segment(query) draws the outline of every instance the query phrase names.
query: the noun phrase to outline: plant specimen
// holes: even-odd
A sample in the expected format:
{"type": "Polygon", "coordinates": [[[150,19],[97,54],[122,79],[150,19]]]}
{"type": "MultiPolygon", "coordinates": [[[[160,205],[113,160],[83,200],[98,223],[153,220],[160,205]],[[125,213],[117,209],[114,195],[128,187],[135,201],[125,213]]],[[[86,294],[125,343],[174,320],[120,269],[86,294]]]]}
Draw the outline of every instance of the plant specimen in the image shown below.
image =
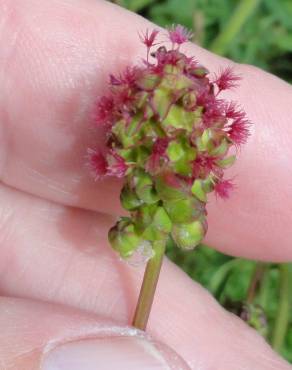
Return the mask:
{"type": "Polygon", "coordinates": [[[207,232],[206,207],[208,194],[212,192],[223,198],[227,198],[234,185],[231,180],[224,178],[224,170],[234,163],[239,146],[245,143],[249,134],[249,122],[243,110],[239,108],[235,102],[228,102],[219,97],[222,91],[236,87],[240,79],[230,67],[211,78],[208,70],[199,64],[195,59],[184,54],[181,50],[181,45],[188,41],[192,34],[179,24],[167,30],[169,48],[157,43],[159,30],[147,31],[139,37],[146,47],[146,58],[140,65],[127,67],[119,76],[110,75],[110,93],[98,99],[96,110],[96,124],[106,126],[107,136],[107,151],[103,153],[99,151],[89,150],[89,164],[94,177],[98,179],[108,176],[115,176],[125,179],[120,197],[123,208],[129,212],[129,217],[121,217],[109,232],[109,242],[123,259],[130,259],[136,254],[144,255],[148,261],[133,323],[138,328],[145,330],[150,311],[166,245],[171,239],[179,248],[190,250],[200,243],[207,232]]]}

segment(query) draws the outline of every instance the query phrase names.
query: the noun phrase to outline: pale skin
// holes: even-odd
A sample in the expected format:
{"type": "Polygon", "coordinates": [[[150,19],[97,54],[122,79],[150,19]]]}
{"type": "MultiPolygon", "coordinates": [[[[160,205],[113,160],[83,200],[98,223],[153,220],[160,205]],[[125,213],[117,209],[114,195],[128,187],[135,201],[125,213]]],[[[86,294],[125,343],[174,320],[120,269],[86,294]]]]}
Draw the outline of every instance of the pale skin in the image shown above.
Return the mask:
{"type": "MultiPolygon", "coordinates": [[[[43,349],[49,341],[60,338],[65,341],[73,325],[75,332],[95,334],[106,317],[124,326],[130,324],[144,268],[134,269],[119,261],[108,245],[107,232],[120,213],[119,198],[120,182],[112,179],[96,182],[89,176],[85,156],[87,147],[102,146],[103,135],[92,127],[92,107],[97,96],[104,94],[109,72],[116,72],[145,55],[143,46],[139,42],[137,32],[155,27],[144,19],[106,2],[95,0],[1,0],[0,5],[0,174],[1,178],[0,199],[0,293],[0,369],[38,370],[43,349]],[[64,309],[61,304],[73,307],[64,309]]],[[[275,262],[292,260],[291,233],[292,201],[292,124],[292,88],[287,83],[254,67],[239,65],[210,53],[195,45],[189,45],[183,48],[213,72],[231,64],[243,78],[240,87],[227,95],[242,105],[253,123],[251,139],[242,149],[230,176],[235,176],[236,190],[227,202],[211,199],[208,208],[209,231],[205,241],[221,251],[232,255],[275,262]]],[[[225,369],[289,370],[291,366],[279,358],[257,334],[237,318],[224,311],[210,295],[170,262],[165,259],[149,325],[149,333],[176,350],[193,369],[211,370],[225,369]]]]}

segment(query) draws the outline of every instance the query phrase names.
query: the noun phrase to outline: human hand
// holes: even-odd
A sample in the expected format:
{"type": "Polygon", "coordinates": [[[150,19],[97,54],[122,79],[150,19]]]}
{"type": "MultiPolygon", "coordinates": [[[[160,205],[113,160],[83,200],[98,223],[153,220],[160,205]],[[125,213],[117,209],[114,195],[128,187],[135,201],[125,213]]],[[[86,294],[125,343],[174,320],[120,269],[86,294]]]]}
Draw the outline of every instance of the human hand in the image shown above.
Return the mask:
{"type": "MultiPolygon", "coordinates": [[[[133,269],[118,260],[106,243],[107,231],[120,211],[118,197],[120,183],[111,179],[94,184],[84,165],[86,148],[102,144],[104,138],[92,128],[91,111],[96,97],[103,94],[109,73],[135,61],[144,54],[144,48],[139,44],[137,32],[154,26],[145,20],[111,4],[95,0],[37,0],[3,0],[0,4],[0,35],[1,41],[0,76],[1,86],[0,113],[1,232],[0,267],[1,278],[0,321],[0,369],[38,370],[42,361],[44,369],[151,369],[159,360],[150,355],[154,350],[146,340],[137,339],[133,330],[125,327],[132,315],[143,271],[133,269]],[[54,350],[46,357],[43,352],[60,344],[81,339],[109,337],[91,342],[81,341],[83,348],[73,345],[75,355],[66,350],[67,360],[59,354],[60,364],[50,368],[41,358],[53,359],[54,350]],[[123,333],[133,339],[117,339],[123,333]]],[[[235,64],[235,69],[243,78],[240,88],[228,95],[240,102],[255,125],[251,137],[230,175],[236,174],[237,190],[228,202],[209,202],[209,231],[207,241],[222,251],[235,255],[273,261],[291,260],[290,232],[292,175],[290,168],[292,152],[289,142],[292,131],[288,118],[292,113],[292,89],[288,84],[253,67],[235,64]]],[[[170,262],[165,261],[149,325],[149,333],[158,340],[175,349],[193,369],[292,369],[289,365],[277,357],[258,335],[236,317],[224,311],[206,291],[188,278],[170,262]]],[[[187,50],[212,71],[233,63],[190,44],[187,50]]]]}

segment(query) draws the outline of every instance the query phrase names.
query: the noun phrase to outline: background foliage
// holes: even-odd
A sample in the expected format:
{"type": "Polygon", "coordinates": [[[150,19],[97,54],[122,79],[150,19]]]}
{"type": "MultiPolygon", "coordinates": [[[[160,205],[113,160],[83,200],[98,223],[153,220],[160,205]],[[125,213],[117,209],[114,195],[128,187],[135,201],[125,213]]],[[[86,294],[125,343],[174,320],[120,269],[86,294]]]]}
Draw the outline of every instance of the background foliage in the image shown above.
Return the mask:
{"type": "MultiPolygon", "coordinates": [[[[163,27],[179,23],[194,31],[194,41],[204,47],[238,62],[252,64],[271,72],[292,83],[292,0],[139,0],[116,0],[114,2],[142,15],[163,27]]],[[[169,248],[168,255],[194,279],[206,287],[217,299],[225,307],[242,316],[243,311],[242,304],[249,300],[250,302],[248,322],[269,340],[275,349],[292,362],[292,264],[261,264],[224,255],[206,246],[201,245],[194,253],[185,253],[175,248],[169,248]],[[248,297],[251,283],[258,272],[260,277],[254,297],[248,297]]]]}

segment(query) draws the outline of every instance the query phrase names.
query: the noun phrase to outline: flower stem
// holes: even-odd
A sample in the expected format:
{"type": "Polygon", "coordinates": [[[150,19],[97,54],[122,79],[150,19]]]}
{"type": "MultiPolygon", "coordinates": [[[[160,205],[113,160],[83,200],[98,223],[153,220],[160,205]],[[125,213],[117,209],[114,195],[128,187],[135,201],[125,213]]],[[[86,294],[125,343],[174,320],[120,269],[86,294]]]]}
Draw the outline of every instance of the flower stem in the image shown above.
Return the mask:
{"type": "Polygon", "coordinates": [[[135,327],[141,330],[145,330],[146,328],[152,305],[157,284],[165,251],[166,245],[165,240],[155,242],[153,246],[154,251],[154,255],[148,262],[145,271],[138,301],[135,313],[132,324],[135,327]]]}
{"type": "Polygon", "coordinates": [[[261,284],[260,285],[258,295],[258,301],[261,307],[266,310],[269,304],[269,300],[270,284],[269,285],[270,280],[270,276],[269,274],[271,266],[269,263],[266,263],[266,269],[261,280],[261,284]]]}
{"type": "Polygon", "coordinates": [[[281,350],[286,334],[289,322],[290,307],[289,284],[289,276],[291,273],[289,270],[289,264],[280,264],[280,293],[278,309],[272,337],[272,345],[274,349],[278,352],[281,350]]]}
{"type": "Polygon", "coordinates": [[[210,46],[209,49],[215,53],[223,55],[226,53],[227,48],[239,32],[243,25],[259,4],[261,0],[241,0],[235,10],[232,16],[226,26],[210,46]]]}
{"type": "Polygon", "coordinates": [[[255,267],[254,272],[248,289],[247,296],[247,300],[246,298],[247,303],[252,303],[255,297],[256,293],[257,290],[263,277],[266,270],[266,266],[264,263],[260,262],[258,262],[255,267]]]}

